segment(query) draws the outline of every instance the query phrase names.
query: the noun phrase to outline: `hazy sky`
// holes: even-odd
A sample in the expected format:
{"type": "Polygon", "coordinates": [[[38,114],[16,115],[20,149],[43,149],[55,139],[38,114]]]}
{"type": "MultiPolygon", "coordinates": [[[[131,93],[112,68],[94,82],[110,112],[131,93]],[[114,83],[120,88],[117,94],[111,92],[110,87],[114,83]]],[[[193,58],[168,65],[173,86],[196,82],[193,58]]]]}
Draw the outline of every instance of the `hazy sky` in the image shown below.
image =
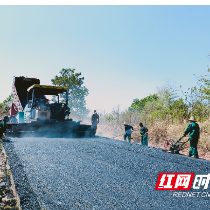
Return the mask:
{"type": "Polygon", "coordinates": [[[0,86],[1,90],[0,101],[2,101],[11,93],[13,77],[14,75],[21,76],[36,77],[40,79],[42,84],[51,84],[51,79],[63,68],[75,68],[77,72],[81,72],[85,79],[84,84],[89,90],[89,95],[86,99],[88,108],[92,111],[93,109],[110,111],[119,105],[121,112],[129,107],[135,97],[140,99],[157,92],[157,87],[164,85],[166,81],[173,81],[178,87],[182,85],[184,89],[196,85],[196,79],[194,75],[205,75],[210,61],[207,56],[210,51],[210,6],[0,6],[0,86]]]}

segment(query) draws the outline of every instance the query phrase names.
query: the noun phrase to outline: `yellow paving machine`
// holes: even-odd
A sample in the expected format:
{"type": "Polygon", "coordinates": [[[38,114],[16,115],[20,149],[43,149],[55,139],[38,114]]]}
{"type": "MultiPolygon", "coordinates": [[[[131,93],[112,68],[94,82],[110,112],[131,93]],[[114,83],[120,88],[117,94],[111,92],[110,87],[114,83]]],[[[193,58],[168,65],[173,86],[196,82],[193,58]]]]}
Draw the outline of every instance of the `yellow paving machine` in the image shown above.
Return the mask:
{"type": "Polygon", "coordinates": [[[15,137],[26,136],[65,137],[91,137],[95,135],[95,132],[92,130],[91,125],[80,124],[80,122],[76,122],[71,119],[69,119],[70,109],[68,106],[68,92],[69,88],[65,87],[44,85],[40,85],[40,80],[36,78],[22,77],[24,76],[18,77],[15,76],[13,82],[13,95],[14,99],[13,103],[10,108],[9,113],[8,119],[6,123],[6,135],[15,137]],[[66,102],[59,100],[59,94],[63,94],[66,102]],[[53,102],[46,98],[49,96],[54,96],[53,102]]]}

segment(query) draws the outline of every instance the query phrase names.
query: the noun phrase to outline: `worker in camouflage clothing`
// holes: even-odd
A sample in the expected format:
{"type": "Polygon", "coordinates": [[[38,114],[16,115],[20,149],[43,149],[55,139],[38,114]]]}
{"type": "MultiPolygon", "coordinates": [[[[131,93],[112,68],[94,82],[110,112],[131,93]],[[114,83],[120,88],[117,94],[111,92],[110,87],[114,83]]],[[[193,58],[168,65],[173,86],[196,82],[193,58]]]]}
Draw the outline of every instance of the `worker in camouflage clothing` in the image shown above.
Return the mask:
{"type": "Polygon", "coordinates": [[[200,130],[199,126],[196,122],[196,120],[194,116],[191,116],[189,120],[190,122],[190,123],[184,133],[184,136],[186,136],[189,132],[190,136],[190,145],[189,156],[191,157],[193,154],[195,158],[196,158],[200,157],[198,155],[197,146],[200,135],[200,130]]]}
{"type": "Polygon", "coordinates": [[[143,126],[143,123],[140,122],[139,124],[140,128],[141,141],[141,145],[149,146],[148,145],[148,130],[146,126],[143,126]]]}

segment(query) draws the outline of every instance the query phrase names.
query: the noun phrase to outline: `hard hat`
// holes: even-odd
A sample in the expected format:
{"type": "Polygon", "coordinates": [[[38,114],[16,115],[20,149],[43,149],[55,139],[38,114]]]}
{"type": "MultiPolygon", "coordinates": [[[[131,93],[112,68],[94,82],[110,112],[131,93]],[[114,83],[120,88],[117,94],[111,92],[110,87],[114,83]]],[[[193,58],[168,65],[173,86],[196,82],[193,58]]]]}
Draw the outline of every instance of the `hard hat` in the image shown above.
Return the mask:
{"type": "Polygon", "coordinates": [[[196,120],[194,116],[192,116],[189,118],[189,122],[190,121],[196,122],[196,120]]]}
{"type": "Polygon", "coordinates": [[[126,121],[125,123],[124,121],[123,125],[127,125],[126,121]]]}

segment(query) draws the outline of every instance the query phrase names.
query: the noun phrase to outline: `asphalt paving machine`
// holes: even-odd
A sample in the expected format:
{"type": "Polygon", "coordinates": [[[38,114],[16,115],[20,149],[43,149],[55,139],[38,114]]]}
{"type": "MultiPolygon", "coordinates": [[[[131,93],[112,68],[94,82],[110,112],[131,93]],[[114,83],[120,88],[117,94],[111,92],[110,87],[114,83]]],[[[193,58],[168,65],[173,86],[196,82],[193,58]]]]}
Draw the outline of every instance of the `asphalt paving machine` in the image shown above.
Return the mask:
{"type": "Polygon", "coordinates": [[[70,119],[69,120],[70,109],[68,106],[68,92],[69,88],[65,87],[44,85],[40,85],[40,80],[36,78],[22,77],[24,76],[18,77],[15,76],[13,82],[13,94],[14,100],[10,108],[9,112],[8,121],[6,124],[6,135],[15,137],[30,136],[60,137],[91,137],[95,135],[95,132],[92,130],[91,125],[81,124],[70,119]],[[54,96],[53,103],[47,99],[47,95],[54,96]],[[63,94],[65,101],[60,101],[59,94],[63,94]]]}
{"type": "Polygon", "coordinates": [[[185,144],[189,141],[189,139],[186,141],[181,142],[181,140],[186,136],[183,136],[175,142],[174,140],[165,140],[164,143],[164,149],[163,151],[167,152],[171,152],[171,154],[180,154],[178,153],[185,148],[183,147],[184,145],[185,144]]]}

